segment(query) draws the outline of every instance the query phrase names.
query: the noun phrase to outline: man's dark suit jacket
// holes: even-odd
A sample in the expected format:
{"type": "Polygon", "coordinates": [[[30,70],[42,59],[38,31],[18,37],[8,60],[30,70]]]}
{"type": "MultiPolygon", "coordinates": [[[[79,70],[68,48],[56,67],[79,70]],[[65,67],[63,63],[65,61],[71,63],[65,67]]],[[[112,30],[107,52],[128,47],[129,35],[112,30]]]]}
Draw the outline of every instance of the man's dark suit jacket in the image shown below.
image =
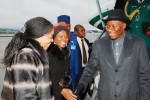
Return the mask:
{"type": "Polygon", "coordinates": [[[100,69],[100,79],[98,89],[98,100],[150,100],[150,64],[148,55],[144,40],[141,39],[126,32],[125,33],[124,44],[122,50],[119,60],[118,64],[116,64],[113,52],[111,43],[111,39],[107,36],[104,37],[96,41],[93,46],[89,61],[86,67],[85,68],[81,78],[79,82],[79,84],[83,84],[85,88],[94,75],[98,68],[100,69]]]}

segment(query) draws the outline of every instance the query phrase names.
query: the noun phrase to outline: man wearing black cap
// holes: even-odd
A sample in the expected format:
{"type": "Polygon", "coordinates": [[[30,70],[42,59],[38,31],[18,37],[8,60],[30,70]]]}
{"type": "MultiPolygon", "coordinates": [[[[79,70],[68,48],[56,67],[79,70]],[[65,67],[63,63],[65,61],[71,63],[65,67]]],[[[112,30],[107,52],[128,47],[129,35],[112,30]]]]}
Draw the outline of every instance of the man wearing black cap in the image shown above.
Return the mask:
{"type": "Polygon", "coordinates": [[[145,44],[143,40],[135,36],[128,33],[125,29],[128,24],[130,24],[130,20],[126,17],[124,11],[118,9],[114,9],[110,14],[106,20],[105,20],[107,24],[106,27],[106,33],[109,34],[102,38],[97,40],[93,45],[93,46],[89,61],[86,67],[85,68],[81,78],[79,82],[77,90],[80,92],[84,92],[85,88],[86,89],[87,85],[91,80],[98,68],[100,69],[100,79],[98,89],[98,100],[150,100],[150,66],[149,59],[147,51],[145,44]]]}

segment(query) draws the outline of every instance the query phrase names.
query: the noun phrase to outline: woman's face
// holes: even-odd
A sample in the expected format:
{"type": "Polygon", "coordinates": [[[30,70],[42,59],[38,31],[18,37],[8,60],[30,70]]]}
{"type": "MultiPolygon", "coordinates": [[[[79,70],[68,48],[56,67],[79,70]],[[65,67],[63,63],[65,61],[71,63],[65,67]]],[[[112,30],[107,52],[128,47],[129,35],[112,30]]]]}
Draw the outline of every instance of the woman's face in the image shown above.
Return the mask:
{"type": "Polygon", "coordinates": [[[61,49],[66,47],[68,43],[69,38],[68,40],[68,33],[67,35],[66,31],[62,30],[55,36],[54,41],[55,46],[56,45],[61,49]]]}
{"type": "Polygon", "coordinates": [[[35,40],[39,42],[41,46],[41,48],[42,46],[44,50],[47,50],[50,45],[53,41],[54,29],[52,31],[44,35],[43,36],[36,39],[35,40]]]}

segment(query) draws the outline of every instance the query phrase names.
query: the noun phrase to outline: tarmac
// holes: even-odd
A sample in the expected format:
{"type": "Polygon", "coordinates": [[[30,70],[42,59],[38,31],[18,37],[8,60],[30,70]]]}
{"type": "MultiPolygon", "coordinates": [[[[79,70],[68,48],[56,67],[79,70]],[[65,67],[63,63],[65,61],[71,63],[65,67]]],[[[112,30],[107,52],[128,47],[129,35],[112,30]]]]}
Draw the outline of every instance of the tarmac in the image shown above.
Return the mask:
{"type": "Polygon", "coordinates": [[[0,35],[0,94],[2,89],[3,83],[5,72],[5,68],[3,64],[2,65],[3,54],[4,56],[4,51],[7,45],[10,41],[12,38],[13,37],[6,37],[8,36],[4,37],[6,36],[1,37],[0,35]]]}

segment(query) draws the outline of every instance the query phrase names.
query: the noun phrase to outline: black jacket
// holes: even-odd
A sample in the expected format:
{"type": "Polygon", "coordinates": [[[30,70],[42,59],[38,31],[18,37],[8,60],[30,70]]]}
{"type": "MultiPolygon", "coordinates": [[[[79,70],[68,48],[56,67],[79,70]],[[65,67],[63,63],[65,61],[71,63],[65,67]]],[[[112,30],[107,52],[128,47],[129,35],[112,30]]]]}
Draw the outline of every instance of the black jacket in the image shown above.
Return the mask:
{"type": "Polygon", "coordinates": [[[55,98],[55,100],[61,100],[63,98],[61,94],[61,92],[63,88],[64,87],[59,86],[59,83],[62,78],[67,74],[69,74],[70,64],[70,52],[67,46],[66,48],[65,48],[61,50],[54,44],[51,44],[50,48],[48,49],[48,53],[50,65],[50,75],[52,82],[52,92],[55,98]]]}

